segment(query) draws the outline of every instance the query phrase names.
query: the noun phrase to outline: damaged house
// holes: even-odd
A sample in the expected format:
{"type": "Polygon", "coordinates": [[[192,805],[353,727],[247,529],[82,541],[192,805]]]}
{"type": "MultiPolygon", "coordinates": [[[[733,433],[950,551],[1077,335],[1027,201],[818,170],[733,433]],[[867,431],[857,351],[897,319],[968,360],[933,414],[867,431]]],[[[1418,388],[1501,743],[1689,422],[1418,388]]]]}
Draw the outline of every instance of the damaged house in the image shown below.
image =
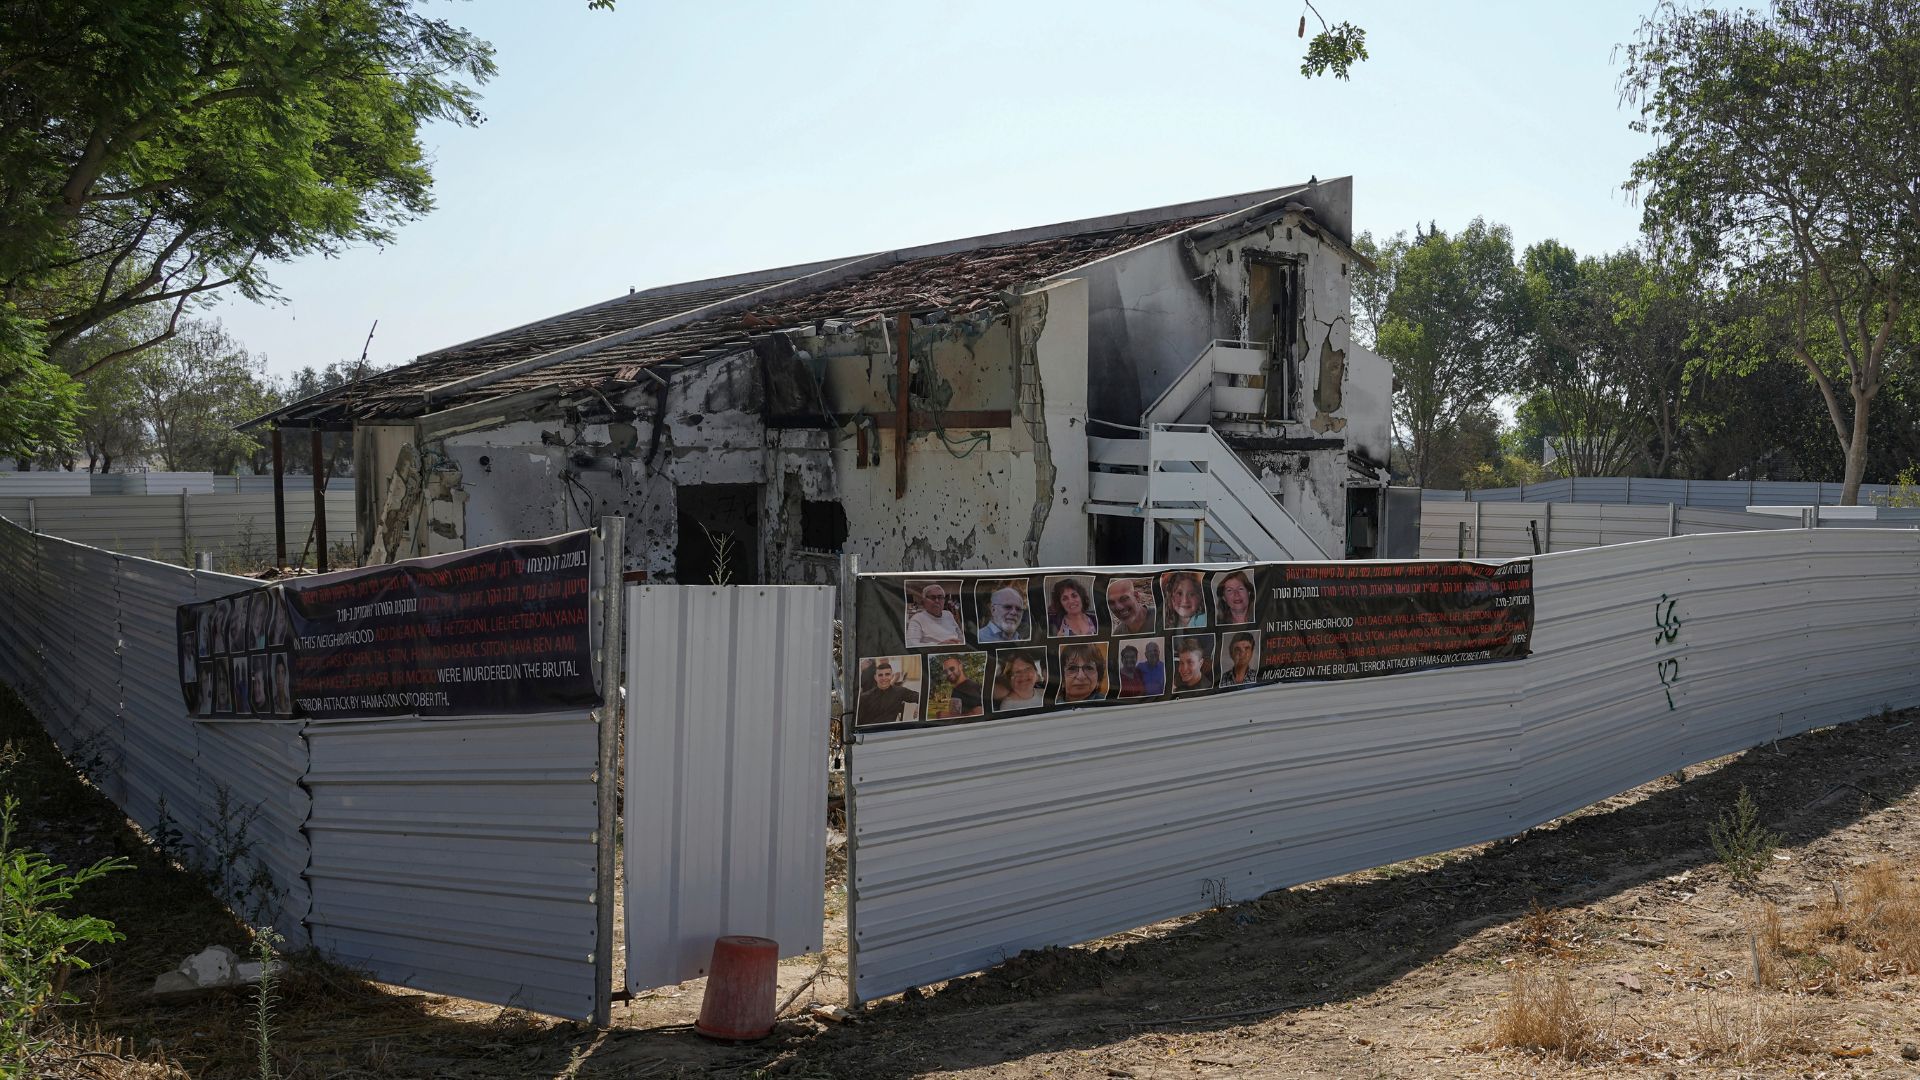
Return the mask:
{"type": "Polygon", "coordinates": [[[840,552],[858,552],[864,570],[954,569],[1166,560],[1366,557],[1390,554],[1381,538],[1418,525],[1386,497],[1392,375],[1384,361],[1350,341],[1351,179],[1345,178],[648,290],[468,342],[294,404],[253,423],[351,436],[363,559],[379,562],[579,528],[606,514],[625,516],[628,576],[678,582],[833,582],[840,552]]]}

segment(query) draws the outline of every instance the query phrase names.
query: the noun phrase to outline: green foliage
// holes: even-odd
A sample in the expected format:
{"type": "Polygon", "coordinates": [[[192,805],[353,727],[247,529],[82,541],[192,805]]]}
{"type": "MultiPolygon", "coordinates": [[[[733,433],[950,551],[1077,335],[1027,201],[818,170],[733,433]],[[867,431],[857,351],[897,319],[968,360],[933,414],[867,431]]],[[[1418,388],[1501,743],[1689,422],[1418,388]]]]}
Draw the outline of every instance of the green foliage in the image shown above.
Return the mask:
{"type": "Polygon", "coordinates": [[[23,430],[32,441],[60,434],[9,419],[15,400],[46,401],[49,382],[34,361],[55,361],[86,332],[127,311],[152,311],[160,316],[147,345],[168,339],[192,298],[229,285],[253,297],[272,294],[265,267],[276,261],[391,238],[399,225],[430,210],[430,164],[418,133],[427,121],[479,124],[475,86],[494,74],[491,48],[465,31],[399,0],[0,0],[0,265],[0,435],[23,430]]]}
{"type": "Polygon", "coordinates": [[[1878,505],[1893,508],[1920,508],[1920,465],[1909,465],[1899,473],[1890,491],[1875,500],[1878,505]]]}
{"type": "Polygon", "coordinates": [[[1920,7],[1883,0],[1775,0],[1765,14],[1741,8],[1692,10],[1665,2],[1628,49],[1622,96],[1641,109],[1636,128],[1657,136],[1656,148],[1635,164],[1629,186],[1643,195],[1646,231],[1663,250],[1678,252],[1724,281],[1759,294],[1785,348],[1814,381],[1845,462],[1846,502],[1854,502],[1869,460],[1872,403],[1898,367],[1913,368],[1916,343],[1914,308],[1920,304],[1920,215],[1913,212],[1913,179],[1920,169],[1920,7]]]}
{"type": "Polygon", "coordinates": [[[1395,374],[1394,417],[1397,437],[1406,448],[1407,471],[1417,486],[1433,486],[1442,462],[1441,445],[1458,435],[1474,413],[1486,413],[1493,401],[1511,388],[1520,354],[1524,309],[1523,280],[1515,264],[1510,231],[1477,218],[1464,230],[1452,237],[1435,227],[1420,233],[1400,254],[1391,270],[1392,284],[1375,337],[1375,350],[1391,362],[1395,374]]]}
{"type": "Polygon", "coordinates": [[[261,362],[225,332],[218,322],[192,322],[175,337],[145,351],[128,361],[127,373],[138,414],[147,427],[153,449],[167,470],[231,472],[237,463],[260,451],[260,443],[253,435],[235,430],[236,426],[271,409],[279,402],[278,396],[263,376],[261,362]]]}
{"type": "Polygon", "coordinates": [[[1344,21],[1336,25],[1326,26],[1323,21],[1323,29],[1311,39],[1300,69],[1302,76],[1310,78],[1331,72],[1338,80],[1350,80],[1350,67],[1369,58],[1365,43],[1366,34],[1364,29],[1344,21]]]}
{"type": "Polygon", "coordinates": [[[1695,295],[1682,285],[1683,273],[1629,249],[1599,257],[1583,257],[1552,239],[1530,247],[1524,255],[1527,354],[1520,373],[1531,406],[1552,428],[1555,473],[1568,476],[1667,475],[1679,433],[1681,396],[1691,355],[1687,347],[1695,314],[1695,295]]]}
{"type": "Polygon", "coordinates": [[[1721,812],[1717,820],[1709,825],[1708,836],[1714,852],[1736,884],[1752,886],[1769,863],[1782,837],[1761,826],[1758,808],[1746,788],[1742,785],[1734,806],[1721,812]]]}
{"type": "Polygon", "coordinates": [[[107,859],[73,871],[40,853],[14,846],[20,799],[10,791],[0,798],[0,1076],[35,1076],[34,1062],[47,1046],[36,1034],[39,1020],[47,1006],[76,1000],[63,989],[68,971],[90,966],[80,951],[87,945],[114,942],[122,937],[109,922],[92,916],[64,914],[81,888],[102,876],[132,866],[124,859],[107,859]]]}
{"type": "Polygon", "coordinates": [[[81,388],[64,372],[44,359],[45,338],[42,325],[22,314],[13,303],[0,294],[0,456],[31,458],[46,448],[68,444],[79,434],[74,422],[81,410],[81,388]]]}

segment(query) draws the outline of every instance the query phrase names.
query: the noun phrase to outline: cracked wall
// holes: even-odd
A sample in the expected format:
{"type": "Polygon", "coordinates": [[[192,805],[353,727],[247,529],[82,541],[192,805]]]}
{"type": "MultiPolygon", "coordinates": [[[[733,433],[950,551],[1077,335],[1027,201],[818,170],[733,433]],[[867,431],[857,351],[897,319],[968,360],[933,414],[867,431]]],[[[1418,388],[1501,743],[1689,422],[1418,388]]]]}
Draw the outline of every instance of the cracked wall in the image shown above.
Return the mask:
{"type": "Polygon", "coordinates": [[[410,428],[384,438],[379,449],[427,463],[413,483],[413,529],[388,529],[392,558],[564,532],[613,513],[626,517],[626,567],[659,582],[678,579],[690,494],[697,504],[700,487],[757,493],[751,567],[740,579],[778,583],[836,581],[839,553],[804,547],[802,521],[808,504],[837,504],[847,517],[845,551],[858,552],[869,570],[946,569],[1085,560],[1085,287],[1073,282],[1009,300],[1010,308],[948,320],[936,314],[916,321],[908,401],[917,417],[954,422],[909,433],[907,497],[894,498],[894,398],[898,376],[889,319],[845,320],[804,333],[766,336],[735,353],[674,373],[665,386],[644,383],[613,397],[540,401],[426,440],[416,454],[410,428]]]}

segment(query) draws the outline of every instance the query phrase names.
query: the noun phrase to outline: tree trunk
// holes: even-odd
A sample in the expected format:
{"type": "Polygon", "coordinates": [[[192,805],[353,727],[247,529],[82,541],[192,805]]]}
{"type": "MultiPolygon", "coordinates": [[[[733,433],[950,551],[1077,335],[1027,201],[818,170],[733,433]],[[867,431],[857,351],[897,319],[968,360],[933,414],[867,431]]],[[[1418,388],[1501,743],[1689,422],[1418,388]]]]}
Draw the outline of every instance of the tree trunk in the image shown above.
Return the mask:
{"type": "Polygon", "coordinates": [[[1840,505],[1851,506],[1858,505],[1859,493],[1865,470],[1868,448],[1868,417],[1871,398],[1861,393],[1856,386],[1852,393],[1854,409],[1851,437],[1845,446],[1845,469],[1843,490],[1840,505]]]}

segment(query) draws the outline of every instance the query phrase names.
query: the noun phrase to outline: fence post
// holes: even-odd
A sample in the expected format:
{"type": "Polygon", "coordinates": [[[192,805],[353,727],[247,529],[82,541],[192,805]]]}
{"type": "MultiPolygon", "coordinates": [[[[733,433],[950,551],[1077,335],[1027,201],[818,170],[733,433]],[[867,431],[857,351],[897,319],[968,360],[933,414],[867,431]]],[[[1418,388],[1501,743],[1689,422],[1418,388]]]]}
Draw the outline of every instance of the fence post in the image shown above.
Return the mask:
{"type": "Polygon", "coordinates": [[[1482,553],[1482,537],[1483,533],[1482,522],[1484,507],[1476,502],[1473,532],[1474,544],[1474,558],[1480,558],[1482,553]]]}
{"type": "Polygon", "coordinates": [[[1553,503],[1549,501],[1545,504],[1544,525],[1544,535],[1542,541],[1543,552],[1552,553],[1552,543],[1553,503]]]}
{"type": "Polygon", "coordinates": [[[37,522],[37,500],[28,498],[27,502],[29,530],[36,533],[40,531],[37,522]]]}
{"type": "Polygon", "coordinates": [[[195,550],[190,511],[189,496],[183,489],[180,496],[180,504],[182,539],[181,549],[183,556],[183,562],[188,560],[195,550]]]}
{"type": "MultiPolygon", "coordinates": [[[[848,866],[846,874],[847,966],[848,1008],[859,1009],[857,920],[858,916],[858,845],[855,758],[858,738],[854,728],[856,699],[858,691],[857,587],[859,571],[858,554],[848,553],[842,555],[839,606],[841,617],[841,736],[844,806],[844,826],[848,866]]],[[[1149,513],[1147,525],[1151,542],[1152,517],[1149,513]]]]}
{"type": "Polygon", "coordinates": [[[620,688],[625,656],[622,621],[624,594],[624,517],[602,517],[597,532],[600,560],[596,570],[602,583],[599,679],[604,701],[598,712],[598,743],[596,769],[597,822],[596,831],[596,897],[595,980],[592,1022],[597,1029],[610,1027],[616,885],[617,834],[615,808],[619,778],[618,739],[622,715],[620,688]]]}
{"type": "Polygon", "coordinates": [[[1677,504],[1669,502],[1669,538],[1677,536],[1677,504]]]}

